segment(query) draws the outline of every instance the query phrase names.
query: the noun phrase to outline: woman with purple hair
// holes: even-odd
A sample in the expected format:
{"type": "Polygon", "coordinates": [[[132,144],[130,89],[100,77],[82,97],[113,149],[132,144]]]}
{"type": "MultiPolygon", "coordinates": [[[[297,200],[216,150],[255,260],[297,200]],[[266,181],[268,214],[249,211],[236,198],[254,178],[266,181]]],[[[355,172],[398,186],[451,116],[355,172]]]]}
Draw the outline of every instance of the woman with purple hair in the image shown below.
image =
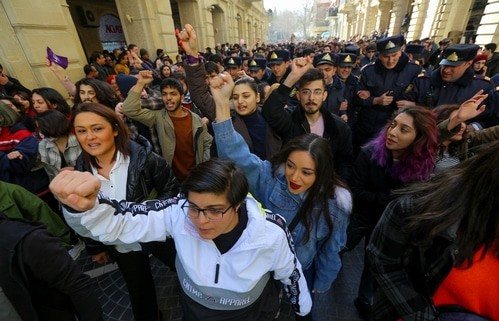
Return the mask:
{"type": "MultiPolygon", "coordinates": [[[[363,148],[358,156],[354,165],[353,175],[350,186],[354,197],[354,209],[347,235],[347,251],[352,249],[365,237],[366,245],[369,240],[372,231],[387,205],[392,199],[392,190],[406,186],[409,183],[428,180],[434,168],[435,158],[438,147],[438,135],[436,115],[428,109],[413,106],[401,109],[396,113],[388,124],[363,148]]],[[[353,302],[363,317],[367,319],[370,312],[373,290],[373,280],[365,260],[357,299],[353,302]]]]}

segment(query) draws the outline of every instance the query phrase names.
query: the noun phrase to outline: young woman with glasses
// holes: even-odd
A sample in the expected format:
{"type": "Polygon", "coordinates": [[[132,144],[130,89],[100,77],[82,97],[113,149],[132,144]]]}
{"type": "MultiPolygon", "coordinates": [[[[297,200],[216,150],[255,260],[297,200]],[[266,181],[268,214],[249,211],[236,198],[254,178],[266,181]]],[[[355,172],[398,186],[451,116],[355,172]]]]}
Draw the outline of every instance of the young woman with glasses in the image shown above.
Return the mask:
{"type": "Polygon", "coordinates": [[[70,210],[64,211],[70,225],[83,235],[90,236],[108,244],[122,244],[160,240],[170,236],[174,238],[177,251],[176,266],[181,289],[180,300],[183,312],[183,320],[227,321],[231,320],[252,321],[272,321],[279,308],[279,288],[275,281],[282,282],[300,320],[310,312],[311,300],[300,264],[296,258],[291,239],[284,220],[278,215],[267,213],[253,197],[248,194],[248,183],[244,173],[231,162],[217,159],[212,159],[196,166],[183,182],[181,197],[167,200],[150,200],[141,204],[107,199],[102,193],[97,195],[101,187],[100,181],[88,173],[64,172],[57,176],[51,186],[53,192],[65,205],[85,213],[75,213],[70,210]]]}

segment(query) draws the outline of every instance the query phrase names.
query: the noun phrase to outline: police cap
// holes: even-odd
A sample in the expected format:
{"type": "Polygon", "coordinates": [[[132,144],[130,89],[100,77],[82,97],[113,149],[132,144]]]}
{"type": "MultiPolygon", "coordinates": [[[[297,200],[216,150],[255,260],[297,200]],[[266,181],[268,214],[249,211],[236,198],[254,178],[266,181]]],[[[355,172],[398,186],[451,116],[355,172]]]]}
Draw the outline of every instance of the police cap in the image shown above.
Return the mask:
{"type": "Polygon", "coordinates": [[[383,38],[381,39],[376,42],[377,50],[380,53],[385,55],[394,53],[400,50],[400,49],[404,44],[404,36],[402,35],[396,35],[391,37],[383,38]]]}
{"type": "Polygon", "coordinates": [[[337,58],[338,66],[343,67],[352,67],[354,66],[357,59],[357,55],[349,53],[339,53],[337,56],[337,58]]]}
{"type": "Polygon", "coordinates": [[[242,65],[242,61],[240,57],[226,57],[225,59],[224,57],[223,63],[226,68],[230,68],[239,67],[242,65]]]}
{"type": "Polygon", "coordinates": [[[315,67],[319,66],[320,65],[327,64],[335,66],[337,65],[336,58],[335,54],[327,52],[328,53],[325,53],[319,54],[314,57],[314,61],[313,63],[315,67]]]}
{"type": "Polygon", "coordinates": [[[357,56],[361,55],[360,54],[360,47],[354,45],[350,45],[345,47],[344,52],[347,53],[353,54],[357,56]]]}
{"type": "Polygon", "coordinates": [[[458,66],[468,61],[472,61],[476,55],[479,48],[479,45],[469,44],[456,44],[448,47],[443,50],[442,55],[442,59],[439,65],[450,66],[458,66]]]}
{"type": "Polygon", "coordinates": [[[249,59],[248,66],[249,70],[252,71],[257,71],[260,69],[265,69],[267,64],[267,60],[264,58],[255,58],[250,60],[249,59]]]}
{"type": "Polygon", "coordinates": [[[282,62],[289,61],[290,59],[290,53],[286,50],[274,50],[269,53],[267,58],[268,62],[269,65],[276,64],[281,64],[282,62]]]}

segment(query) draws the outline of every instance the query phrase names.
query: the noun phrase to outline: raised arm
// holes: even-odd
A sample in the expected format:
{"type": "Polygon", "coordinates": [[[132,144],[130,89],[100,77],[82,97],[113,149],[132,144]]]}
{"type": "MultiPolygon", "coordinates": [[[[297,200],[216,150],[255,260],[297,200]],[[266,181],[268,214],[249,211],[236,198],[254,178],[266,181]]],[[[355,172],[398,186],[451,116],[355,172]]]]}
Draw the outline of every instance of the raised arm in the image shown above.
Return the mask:
{"type": "Polygon", "coordinates": [[[136,242],[162,241],[171,234],[173,222],[184,217],[180,212],[180,206],[176,204],[179,200],[175,198],[164,200],[151,200],[138,203],[106,199],[101,193],[97,199],[101,182],[89,172],[64,171],[53,180],[50,186],[52,193],[66,206],[63,212],[68,223],[77,233],[85,237],[89,237],[107,244],[128,244],[136,242]],[[73,209],[79,212],[70,211],[68,207],[73,209]]]}
{"type": "Polygon", "coordinates": [[[269,181],[272,177],[271,172],[271,166],[269,162],[261,160],[259,157],[251,153],[247,144],[239,133],[235,131],[230,116],[230,104],[229,100],[234,85],[231,76],[227,73],[223,73],[209,81],[213,97],[216,103],[216,122],[213,123],[213,127],[217,148],[219,158],[232,160],[238,167],[242,169],[248,179],[250,192],[258,199],[264,202],[265,200],[262,196],[271,185],[269,181]]]}
{"type": "Polygon", "coordinates": [[[186,79],[189,89],[191,99],[194,103],[210,121],[215,121],[215,104],[209,90],[209,87],[206,83],[206,72],[203,63],[199,61],[197,46],[197,36],[195,30],[190,24],[186,24],[183,30],[179,33],[179,37],[182,41],[182,47],[186,53],[187,56],[191,56],[185,62],[186,79]]]}
{"type": "Polygon", "coordinates": [[[450,117],[449,116],[449,121],[447,125],[447,129],[451,130],[462,123],[474,118],[486,110],[486,106],[481,104],[488,96],[487,94],[483,94],[483,90],[479,90],[473,97],[461,104],[457,112],[450,117]]]}
{"type": "Polygon", "coordinates": [[[292,63],[291,71],[282,85],[270,94],[262,107],[262,114],[266,121],[275,133],[284,139],[289,138],[293,124],[290,113],[284,108],[286,105],[290,94],[294,86],[307,70],[311,68],[312,66],[306,58],[295,58],[292,63]]]}
{"type": "Polygon", "coordinates": [[[151,110],[141,107],[141,94],[145,87],[149,84],[154,80],[152,72],[147,70],[139,71],[139,75],[137,83],[130,89],[129,93],[122,106],[122,113],[128,117],[132,119],[136,120],[148,126],[155,126],[155,115],[156,111],[151,110]]]}

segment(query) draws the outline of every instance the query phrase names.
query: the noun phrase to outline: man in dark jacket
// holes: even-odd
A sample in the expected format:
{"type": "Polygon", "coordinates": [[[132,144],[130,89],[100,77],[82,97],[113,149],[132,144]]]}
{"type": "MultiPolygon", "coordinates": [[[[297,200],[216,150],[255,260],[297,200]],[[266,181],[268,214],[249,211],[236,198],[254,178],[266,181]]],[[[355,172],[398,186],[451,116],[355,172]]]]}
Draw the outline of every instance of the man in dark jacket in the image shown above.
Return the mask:
{"type": "MultiPolygon", "coordinates": [[[[490,93],[494,87],[489,79],[481,77],[476,77],[471,67],[472,62],[478,50],[478,46],[471,44],[458,44],[447,47],[443,52],[440,67],[429,73],[419,75],[405,93],[403,99],[411,102],[419,106],[423,106],[431,108],[444,104],[461,104],[475,95],[480,89],[486,93],[490,93]]],[[[498,107],[488,102],[484,103],[487,107],[486,111],[470,121],[471,125],[469,129],[472,130],[493,125],[493,116],[498,107]]]]}
{"type": "Polygon", "coordinates": [[[292,63],[291,71],[285,80],[268,98],[263,105],[262,114],[272,129],[285,141],[297,136],[308,133],[313,133],[325,138],[330,141],[335,160],[334,169],[346,183],[349,178],[353,160],[351,131],[347,124],[337,116],[330,113],[323,106],[323,102],[328,98],[323,74],[320,70],[313,68],[307,58],[295,58],[292,63]],[[296,97],[300,105],[291,110],[285,108],[289,95],[297,83],[296,97]]]}
{"type": "Polygon", "coordinates": [[[401,50],[404,43],[404,37],[400,35],[381,39],[377,41],[378,58],[374,64],[367,65],[362,69],[360,78],[359,89],[355,102],[360,108],[358,119],[357,128],[356,141],[354,142],[355,148],[359,148],[378,133],[378,132],[387,122],[397,108],[405,107],[399,103],[403,94],[410,85],[413,79],[419,74],[421,67],[409,61],[408,56],[401,50]]]}
{"type": "Polygon", "coordinates": [[[487,69],[486,72],[486,76],[491,77],[499,73],[499,52],[495,52],[497,48],[497,44],[493,43],[489,43],[484,46],[483,54],[487,54],[488,58],[486,64],[487,69]]]}
{"type": "Polygon", "coordinates": [[[102,311],[98,298],[92,289],[90,278],[81,272],[67,252],[61,245],[60,239],[54,237],[39,223],[28,222],[20,219],[10,219],[0,212],[0,278],[0,320],[18,320],[29,321],[33,320],[48,321],[77,321],[76,317],[81,321],[95,321],[102,320],[102,311]]]}
{"type": "Polygon", "coordinates": [[[3,67],[0,63],[0,95],[5,95],[12,96],[12,92],[13,93],[17,91],[22,91],[27,93],[31,96],[31,91],[25,87],[16,79],[8,76],[3,73],[3,67]]]}

